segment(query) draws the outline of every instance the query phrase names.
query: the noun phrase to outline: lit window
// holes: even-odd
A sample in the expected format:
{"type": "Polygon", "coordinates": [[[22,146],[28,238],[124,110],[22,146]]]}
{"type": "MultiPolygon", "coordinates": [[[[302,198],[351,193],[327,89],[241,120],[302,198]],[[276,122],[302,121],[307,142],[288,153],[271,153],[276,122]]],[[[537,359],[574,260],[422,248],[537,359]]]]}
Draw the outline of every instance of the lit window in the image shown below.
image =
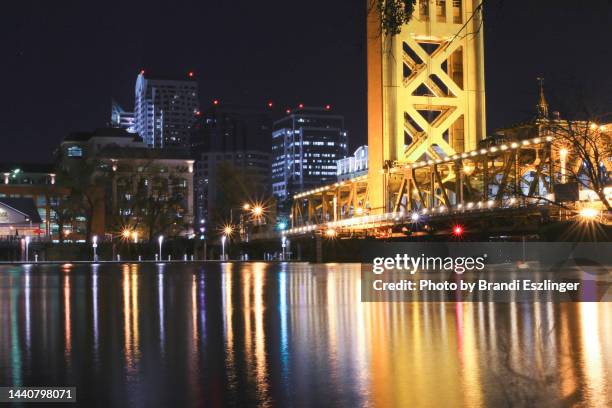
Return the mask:
{"type": "Polygon", "coordinates": [[[83,155],[83,151],[81,147],[76,146],[72,146],[67,149],[67,153],[68,157],[82,157],[83,155]]]}

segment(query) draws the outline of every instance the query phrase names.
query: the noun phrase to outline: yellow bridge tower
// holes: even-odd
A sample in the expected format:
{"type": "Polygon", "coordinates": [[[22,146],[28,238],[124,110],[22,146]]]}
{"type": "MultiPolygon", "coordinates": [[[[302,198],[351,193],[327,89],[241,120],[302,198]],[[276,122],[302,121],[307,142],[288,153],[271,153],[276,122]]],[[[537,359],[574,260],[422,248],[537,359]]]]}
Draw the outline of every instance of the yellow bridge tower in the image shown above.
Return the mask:
{"type": "Polygon", "coordinates": [[[386,169],[393,164],[441,159],[476,148],[478,141],[485,137],[485,110],[484,57],[481,0],[417,0],[412,20],[403,27],[400,34],[393,36],[382,34],[380,16],[372,6],[373,0],[367,0],[369,9],[367,34],[368,38],[368,144],[369,148],[368,205],[371,213],[388,212],[386,169]]]}

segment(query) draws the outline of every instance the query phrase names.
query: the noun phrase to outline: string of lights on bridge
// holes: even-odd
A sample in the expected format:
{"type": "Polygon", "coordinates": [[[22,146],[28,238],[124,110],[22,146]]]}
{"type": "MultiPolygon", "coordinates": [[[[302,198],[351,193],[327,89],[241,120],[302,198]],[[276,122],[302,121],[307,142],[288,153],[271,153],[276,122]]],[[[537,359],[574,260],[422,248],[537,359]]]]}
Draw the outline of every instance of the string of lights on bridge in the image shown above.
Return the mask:
{"type": "MultiPolygon", "coordinates": [[[[524,204],[537,204],[543,201],[536,198],[527,198],[524,202],[513,197],[505,200],[491,200],[475,202],[461,203],[449,208],[444,205],[431,209],[427,208],[411,211],[388,212],[383,214],[363,215],[364,209],[360,207],[355,210],[357,216],[340,220],[291,228],[282,233],[288,235],[309,233],[318,230],[325,230],[325,235],[329,237],[335,237],[338,228],[359,229],[369,228],[374,225],[381,226],[403,223],[408,220],[412,223],[422,222],[425,217],[433,217],[459,213],[482,211],[515,207],[524,204]]],[[[405,169],[415,169],[491,153],[503,152],[521,147],[539,144],[543,142],[552,142],[554,138],[550,136],[527,139],[520,142],[516,142],[483,148],[435,160],[421,161],[415,163],[398,166],[389,169],[390,172],[396,172],[405,169]]],[[[295,200],[341,187],[346,184],[367,181],[367,175],[310,190],[294,195],[295,200]]],[[[583,219],[591,220],[597,217],[599,212],[589,208],[581,209],[578,215],[583,219]]],[[[546,196],[547,201],[553,198],[546,196]]]]}
{"type": "MultiPolygon", "coordinates": [[[[390,212],[379,214],[360,216],[324,223],[292,228],[284,232],[287,234],[299,234],[311,232],[322,228],[327,230],[341,228],[352,228],[359,227],[359,229],[368,228],[374,224],[378,226],[391,225],[404,222],[408,220],[415,224],[423,221],[425,217],[429,217],[444,216],[455,213],[463,213],[473,211],[483,211],[502,208],[511,208],[519,204],[519,200],[513,197],[509,199],[501,202],[493,200],[475,202],[470,202],[452,207],[448,207],[444,205],[431,209],[425,208],[418,210],[408,211],[390,212]]],[[[331,232],[325,234],[331,236],[331,232]]]]}
{"type": "MultiPolygon", "coordinates": [[[[499,151],[505,151],[511,149],[515,149],[521,146],[528,146],[534,144],[536,145],[541,143],[543,138],[547,142],[551,142],[553,139],[552,135],[542,138],[538,137],[521,141],[520,143],[514,142],[510,144],[503,144],[499,146],[493,146],[489,148],[484,148],[450,156],[440,159],[424,161],[420,161],[412,164],[408,164],[398,167],[394,167],[389,170],[392,172],[400,171],[400,168],[409,169],[413,169],[420,168],[442,163],[473,157],[490,153],[495,153],[499,151]]],[[[380,171],[384,173],[384,169],[380,171]]]]}

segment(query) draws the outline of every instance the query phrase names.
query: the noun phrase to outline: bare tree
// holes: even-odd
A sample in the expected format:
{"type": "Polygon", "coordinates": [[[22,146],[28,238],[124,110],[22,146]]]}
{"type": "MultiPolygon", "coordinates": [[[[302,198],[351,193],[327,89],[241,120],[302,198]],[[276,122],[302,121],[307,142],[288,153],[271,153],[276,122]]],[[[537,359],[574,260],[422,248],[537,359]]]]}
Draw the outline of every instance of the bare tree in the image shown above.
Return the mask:
{"type": "MultiPolygon", "coordinates": [[[[88,242],[91,237],[92,225],[95,207],[97,202],[103,199],[104,192],[101,186],[104,186],[107,176],[106,172],[100,171],[98,161],[81,159],[73,161],[59,168],[57,179],[57,183],[70,191],[68,199],[70,202],[70,211],[81,213],[85,219],[86,238],[88,242]]],[[[69,210],[67,206],[64,210],[69,210]]]]}
{"type": "Polygon", "coordinates": [[[187,186],[179,174],[172,169],[166,169],[162,172],[162,166],[158,165],[153,159],[142,165],[142,173],[124,174],[116,182],[121,182],[121,192],[117,198],[117,212],[112,214],[113,226],[117,231],[125,228],[134,229],[142,228],[146,234],[143,238],[151,240],[157,235],[161,234],[173,236],[183,231],[188,224],[184,217],[184,202],[187,196],[187,186]]]}
{"type": "Polygon", "coordinates": [[[80,204],[79,201],[75,201],[74,197],[70,195],[58,197],[51,202],[50,208],[55,214],[55,221],[58,226],[58,241],[63,244],[65,236],[64,231],[66,226],[72,225],[79,213],[80,204]]]}
{"type": "Polygon", "coordinates": [[[609,172],[612,167],[612,129],[604,124],[605,116],[590,116],[585,120],[576,121],[564,120],[551,120],[544,126],[544,130],[555,138],[562,167],[560,170],[565,181],[576,183],[580,186],[593,192],[599,199],[606,210],[612,213],[612,206],[606,197],[605,189],[610,181],[609,172]]]}
{"type": "MultiPolygon", "coordinates": [[[[612,206],[606,197],[606,188],[611,183],[610,174],[612,167],[612,126],[605,124],[606,115],[589,115],[581,119],[573,120],[540,118],[527,125],[522,125],[506,130],[505,133],[518,138],[522,136],[553,136],[553,154],[559,158],[558,167],[550,169],[548,177],[552,177],[555,183],[572,184],[592,192],[608,213],[612,212],[612,206]]],[[[520,188],[512,194],[530,198],[535,198],[553,205],[570,210],[566,203],[555,200],[531,190],[527,193],[520,188]]],[[[532,181],[527,179],[527,175],[523,175],[519,186],[529,185],[532,181]]]]}

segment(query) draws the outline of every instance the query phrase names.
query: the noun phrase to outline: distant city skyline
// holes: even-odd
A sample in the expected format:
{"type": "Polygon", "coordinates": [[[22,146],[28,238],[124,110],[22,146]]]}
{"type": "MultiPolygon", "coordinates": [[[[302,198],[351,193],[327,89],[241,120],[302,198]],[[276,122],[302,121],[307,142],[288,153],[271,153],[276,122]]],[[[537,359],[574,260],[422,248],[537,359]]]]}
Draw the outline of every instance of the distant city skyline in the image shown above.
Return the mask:
{"type": "MultiPolygon", "coordinates": [[[[261,107],[271,100],[278,107],[293,107],[300,103],[315,106],[331,104],[336,112],[345,116],[347,129],[351,134],[349,151],[366,142],[365,47],[365,8],[351,0],[328,2],[314,0],[294,16],[285,2],[271,1],[264,4],[241,1],[231,4],[205,4],[193,1],[170,5],[155,1],[146,2],[62,5],[43,3],[34,8],[25,3],[11,3],[3,15],[4,36],[0,39],[4,52],[0,75],[7,79],[0,104],[0,134],[11,144],[0,153],[0,160],[43,162],[51,159],[53,149],[69,132],[96,129],[109,123],[109,101],[113,98],[128,111],[132,108],[134,78],[142,68],[179,75],[192,70],[198,75],[201,105],[205,106],[215,99],[225,102],[261,107]]],[[[485,43],[486,53],[487,121],[488,131],[533,117],[537,97],[536,77],[544,77],[546,92],[552,110],[568,111],[576,93],[585,93],[591,105],[606,111],[612,110],[609,94],[611,86],[607,72],[612,56],[605,52],[610,12],[610,4],[604,0],[589,1],[589,7],[570,1],[523,1],[510,2],[492,1],[486,3],[485,43]],[[519,27],[537,27],[537,37],[533,32],[519,27]]]]}

